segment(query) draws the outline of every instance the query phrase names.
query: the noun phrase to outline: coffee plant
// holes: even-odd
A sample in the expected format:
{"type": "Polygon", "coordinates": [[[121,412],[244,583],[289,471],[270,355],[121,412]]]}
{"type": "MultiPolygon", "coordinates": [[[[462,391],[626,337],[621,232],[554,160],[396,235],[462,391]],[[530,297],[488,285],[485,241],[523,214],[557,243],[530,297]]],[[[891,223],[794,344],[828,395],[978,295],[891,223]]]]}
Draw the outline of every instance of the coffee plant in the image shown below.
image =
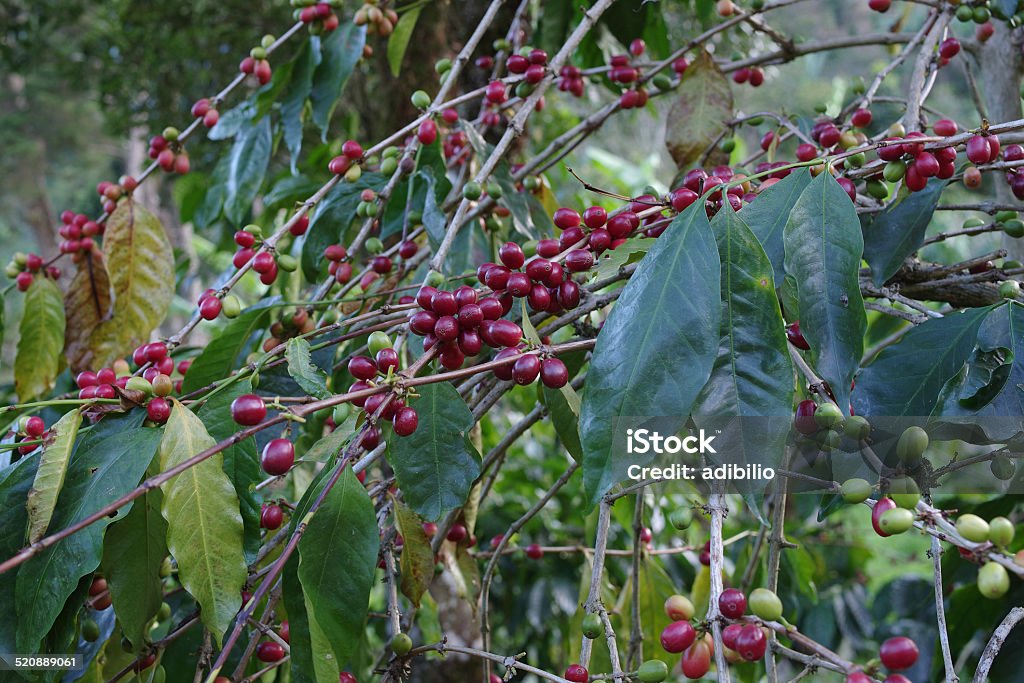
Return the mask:
{"type": "Polygon", "coordinates": [[[1024,248],[1024,124],[1019,96],[1024,5],[1016,0],[849,0],[843,8],[861,27],[826,26],[809,38],[788,30],[793,14],[823,12],[825,0],[739,0],[444,3],[445,11],[479,17],[438,56],[430,79],[400,93],[410,114],[379,140],[364,134],[380,122],[345,118],[355,80],[382,69],[370,98],[393,94],[418,40],[430,41],[424,1],[291,0],[292,21],[240,51],[237,72],[147,135],[149,163],[96,186],[98,213],[72,206],[60,213],[55,253],[15,253],[5,296],[22,306],[0,448],[0,654],[30,660],[10,681],[571,681],[1024,681],[1024,543],[1018,536],[1024,443],[1024,248]],[[628,135],[631,149],[657,144],[629,110],[663,111],[664,142],[676,167],[667,176],[589,177],[566,162],[604,135],[628,135]],[[878,55],[870,73],[842,75],[832,100],[804,111],[792,66],[855,50],[878,55]],[[181,219],[217,244],[197,290],[196,255],[174,249],[156,208],[142,205],[147,185],[181,188],[181,219]],[[741,94],[757,87],[765,110],[743,108],[741,94]],[[74,652],[83,666],[38,664],[74,652]],[[936,91],[957,88],[955,116],[936,91]]]}

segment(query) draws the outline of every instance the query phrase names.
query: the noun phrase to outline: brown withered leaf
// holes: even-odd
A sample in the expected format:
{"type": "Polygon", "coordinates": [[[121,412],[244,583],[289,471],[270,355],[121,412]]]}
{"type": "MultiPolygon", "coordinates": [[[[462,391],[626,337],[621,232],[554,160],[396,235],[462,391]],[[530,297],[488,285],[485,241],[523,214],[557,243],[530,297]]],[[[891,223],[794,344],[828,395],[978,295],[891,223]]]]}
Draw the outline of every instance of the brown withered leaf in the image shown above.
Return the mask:
{"type": "MultiPolygon", "coordinates": [[[[675,93],[675,101],[666,119],[666,145],[678,168],[683,169],[697,162],[706,149],[714,145],[719,136],[727,130],[727,124],[733,117],[733,97],[729,81],[715,63],[710,53],[702,50],[700,54],[687,68],[675,93]]],[[[708,157],[708,166],[727,164],[729,156],[716,147],[708,157]]]]}
{"type": "Polygon", "coordinates": [[[77,269],[64,296],[64,305],[66,314],[65,355],[72,371],[76,373],[89,368],[93,354],[90,344],[90,340],[96,328],[110,316],[112,302],[110,280],[103,253],[97,248],[82,256],[77,264],[77,269]]]}

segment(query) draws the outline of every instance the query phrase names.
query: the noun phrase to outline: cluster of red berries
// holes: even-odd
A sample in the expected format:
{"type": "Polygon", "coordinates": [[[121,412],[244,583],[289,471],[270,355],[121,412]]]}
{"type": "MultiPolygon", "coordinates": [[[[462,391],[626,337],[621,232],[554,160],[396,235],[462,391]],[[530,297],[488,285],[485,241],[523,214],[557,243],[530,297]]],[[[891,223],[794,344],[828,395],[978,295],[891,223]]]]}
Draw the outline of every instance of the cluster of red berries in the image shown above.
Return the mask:
{"type": "Polygon", "coordinates": [[[735,83],[740,84],[746,83],[753,87],[759,87],[763,84],[765,77],[763,70],[758,67],[743,67],[736,70],[732,74],[732,79],[735,83]]]}
{"type": "Polygon", "coordinates": [[[270,81],[272,76],[272,69],[270,63],[267,58],[266,49],[263,45],[251,49],[250,54],[243,59],[238,66],[241,73],[254,76],[260,85],[264,85],[270,81]]]}
{"type": "MultiPolygon", "coordinates": [[[[62,254],[72,254],[91,251],[95,246],[94,238],[105,233],[105,224],[90,219],[84,214],[77,214],[67,210],[61,213],[61,226],[57,231],[62,240],[58,247],[62,254]]],[[[116,206],[116,201],[121,195],[122,186],[102,181],[97,187],[97,191],[103,199],[105,213],[112,213],[116,206]]],[[[125,178],[133,183],[133,179],[125,178]]]]}
{"type": "MultiPolygon", "coordinates": [[[[27,291],[34,281],[35,275],[43,269],[44,263],[42,257],[34,253],[26,253],[17,252],[7,265],[5,271],[7,276],[14,279],[17,289],[22,292],[27,291]]],[[[51,266],[46,268],[45,274],[53,279],[58,279],[61,273],[58,268],[51,266]]]]}
{"type": "MultiPolygon", "coordinates": [[[[338,28],[340,21],[336,13],[333,10],[331,3],[321,2],[304,7],[296,11],[297,19],[303,23],[308,25],[311,33],[315,35],[331,33],[338,28]]],[[[340,6],[341,2],[336,4],[340,6]]]]}
{"type": "MultiPolygon", "coordinates": [[[[14,430],[8,432],[5,441],[13,437],[16,442],[27,441],[34,441],[46,438],[47,432],[47,427],[44,420],[38,416],[23,416],[14,424],[14,430]]],[[[21,455],[25,455],[33,451],[40,446],[37,444],[30,444],[19,446],[18,451],[21,455]]]]}
{"type": "Polygon", "coordinates": [[[585,84],[582,72],[579,67],[572,65],[565,65],[560,68],[557,84],[558,89],[563,92],[568,92],[577,97],[582,97],[585,84]]]}
{"type": "Polygon", "coordinates": [[[328,272],[335,278],[338,283],[344,284],[350,281],[353,273],[353,269],[351,263],[347,261],[348,257],[347,249],[342,244],[334,244],[325,248],[324,252],[324,256],[328,261],[328,272]]]}
{"type": "Polygon", "coordinates": [[[695,610],[690,600],[680,595],[672,595],[666,601],[664,607],[666,615],[671,619],[671,623],[662,630],[660,641],[663,649],[670,654],[681,654],[681,670],[684,675],[691,679],[700,679],[709,671],[714,645],[709,633],[699,634],[689,620],[693,618],[695,610]]]}
{"type": "Polygon", "coordinates": [[[636,38],[629,44],[629,54],[614,55],[610,60],[608,76],[611,81],[622,85],[626,87],[620,95],[620,108],[625,109],[631,109],[645,106],[648,100],[648,93],[645,87],[632,85],[640,78],[640,70],[632,65],[632,60],[641,56],[646,50],[645,42],[641,38],[636,38]]]}
{"type": "MultiPolygon", "coordinates": [[[[471,148],[468,144],[468,138],[463,130],[451,130],[444,137],[442,145],[445,158],[453,161],[458,164],[464,164],[471,148]]],[[[447,108],[442,113],[443,120],[450,125],[454,125],[458,120],[458,113],[455,109],[447,108]]],[[[500,113],[498,113],[499,121],[492,120],[484,121],[487,126],[497,126],[500,122],[500,113]]],[[[483,114],[485,118],[495,113],[488,110],[483,114]]]]}
{"type": "MultiPolygon", "coordinates": [[[[418,426],[418,415],[414,408],[407,406],[402,398],[389,392],[385,392],[354,400],[353,404],[362,409],[370,421],[380,410],[380,418],[391,421],[395,434],[403,437],[408,436],[415,432],[418,426]]],[[[353,356],[348,363],[348,371],[356,381],[349,387],[349,392],[355,392],[373,388],[379,380],[387,380],[395,375],[400,369],[400,358],[396,350],[388,345],[377,350],[374,359],[367,356],[353,356]]],[[[381,433],[376,423],[372,423],[364,431],[359,444],[368,451],[374,448],[380,443],[381,433]]]]}
{"type": "Polygon", "coordinates": [[[151,138],[149,144],[149,156],[156,161],[163,171],[181,174],[189,173],[190,168],[190,161],[179,138],[180,133],[175,127],[166,127],[162,133],[151,138]]]}
{"type": "Polygon", "coordinates": [[[328,170],[335,175],[344,175],[356,164],[361,161],[364,155],[363,149],[359,143],[353,140],[346,140],[342,146],[342,154],[334,157],[328,164],[328,170]]]}
{"type": "Polygon", "coordinates": [[[493,296],[478,298],[477,292],[468,285],[461,286],[454,291],[439,290],[429,285],[425,285],[417,292],[416,302],[421,309],[410,318],[409,328],[413,333],[424,337],[424,350],[428,350],[439,344],[439,360],[443,367],[452,370],[461,368],[467,356],[475,356],[480,353],[485,342],[492,346],[511,348],[519,344],[522,338],[522,331],[516,323],[500,318],[512,308],[511,296],[498,298],[493,296]]]}
{"type": "MultiPolygon", "coordinates": [[[[1006,171],[1006,179],[1014,195],[1018,199],[1024,199],[1024,166],[1006,171]]],[[[1006,162],[1018,162],[1024,160],[1024,146],[1017,144],[1013,144],[1007,146],[1003,151],[1003,160],[1006,162]]]]}
{"type": "MultiPolygon", "coordinates": [[[[879,147],[877,153],[880,159],[888,162],[883,172],[883,176],[892,183],[902,179],[908,190],[914,192],[922,190],[930,178],[948,179],[955,174],[956,149],[950,146],[938,148],[932,151],[925,151],[923,142],[913,142],[914,138],[926,137],[924,133],[914,131],[902,138],[896,137],[885,138],[886,145],[879,147]]],[[[954,135],[957,129],[955,122],[941,119],[934,124],[933,129],[937,135],[954,135]]],[[[986,143],[985,155],[989,154],[986,143]]]]}
{"type": "Polygon", "coordinates": [[[110,595],[107,581],[103,577],[96,575],[93,580],[88,591],[92,609],[100,611],[108,609],[112,604],[112,600],[110,595]]]}
{"type": "Polygon", "coordinates": [[[203,125],[207,128],[212,128],[219,122],[219,112],[216,108],[216,103],[207,98],[202,98],[195,102],[191,109],[191,113],[195,119],[202,119],[203,125]]]}

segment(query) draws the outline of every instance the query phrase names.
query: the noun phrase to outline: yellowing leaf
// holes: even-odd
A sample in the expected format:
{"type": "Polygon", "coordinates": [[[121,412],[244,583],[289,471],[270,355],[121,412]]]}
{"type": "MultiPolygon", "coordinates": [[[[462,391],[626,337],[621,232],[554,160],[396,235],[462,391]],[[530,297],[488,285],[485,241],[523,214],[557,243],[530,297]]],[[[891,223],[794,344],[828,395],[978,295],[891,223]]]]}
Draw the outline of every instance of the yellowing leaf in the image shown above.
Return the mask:
{"type": "Polygon", "coordinates": [[[86,254],[78,263],[76,271],[64,296],[64,303],[67,325],[64,352],[69,365],[75,373],[88,369],[91,365],[92,351],[90,347],[93,334],[102,322],[110,316],[112,303],[110,279],[103,254],[97,248],[86,254]]]}
{"type": "Polygon", "coordinates": [[[42,396],[52,389],[60,367],[61,352],[64,346],[65,318],[61,291],[49,277],[37,276],[26,292],[24,312],[20,325],[20,335],[14,369],[16,391],[19,399],[25,401],[42,396]]]}
{"type": "Polygon", "coordinates": [[[419,607],[421,598],[429,586],[434,576],[434,557],[429,540],[422,527],[422,522],[412,510],[400,501],[395,501],[395,517],[399,531],[404,541],[399,561],[401,580],[400,586],[402,593],[412,601],[415,606],[419,607]]]}
{"type": "Polygon", "coordinates": [[[155,216],[129,198],[120,204],[107,222],[104,240],[111,283],[114,299],[112,316],[97,327],[89,342],[92,354],[87,363],[93,367],[107,366],[150,338],[150,332],[164,319],[174,294],[174,275],[173,252],[163,227],[155,216]]]}
{"type": "MultiPolygon", "coordinates": [[[[666,119],[666,145],[677,166],[682,169],[698,161],[705,150],[714,145],[721,134],[727,130],[727,124],[733,114],[733,99],[730,84],[707,51],[702,51],[686,71],[676,92],[676,99],[666,119]]],[[[716,148],[712,151],[706,166],[728,163],[728,155],[716,148]]]]}
{"type": "Polygon", "coordinates": [[[63,486],[68,464],[72,453],[80,422],[80,412],[76,409],[64,415],[53,427],[54,436],[52,441],[44,446],[34,481],[27,497],[28,523],[28,541],[34,543],[44,536],[52,517],[58,496],[63,486]]]}
{"type": "MultiPolygon", "coordinates": [[[[231,481],[223,471],[221,454],[217,454],[179,474],[161,486],[163,492],[162,513],[168,524],[167,546],[177,563],[182,584],[200,605],[203,624],[215,635],[218,643],[241,605],[240,592],[246,579],[247,570],[243,552],[243,526],[237,495],[231,481]]],[[[171,415],[166,425],[159,451],[161,471],[166,471],[216,444],[199,419],[179,402],[174,401],[171,415]]]]}

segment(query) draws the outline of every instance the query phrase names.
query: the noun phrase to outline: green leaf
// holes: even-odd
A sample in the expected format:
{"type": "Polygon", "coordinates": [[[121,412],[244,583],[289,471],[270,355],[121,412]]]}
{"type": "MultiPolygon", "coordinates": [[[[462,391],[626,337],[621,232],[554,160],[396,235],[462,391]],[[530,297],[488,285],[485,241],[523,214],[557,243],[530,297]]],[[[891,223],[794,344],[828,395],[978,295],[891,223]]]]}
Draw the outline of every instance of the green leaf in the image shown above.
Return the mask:
{"type": "Polygon", "coordinates": [[[864,240],[864,257],[871,268],[873,282],[880,286],[899,270],[906,258],[920,247],[942,192],[948,183],[944,180],[931,179],[922,191],[909,193],[880,213],[872,215],[868,214],[861,218],[864,240]]]}
{"type": "Polygon", "coordinates": [[[859,373],[853,399],[855,413],[869,417],[926,416],[932,413],[944,384],[958,373],[974,348],[980,326],[991,309],[980,308],[950,313],[941,318],[931,319],[909,331],[900,342],[883,350],[872,364],[859,373]]]}
{"type": "Polygon", "coordinates": [[[466,501],[473,483],[479,474],[480,456],[467,438],[474,423],[472,414],[454,387],[447,383],[428,384],[420,388],[421,397],[412,404],[419,414],[419,426],[411,436],[393,440],[391,444],[391,463],[400,486],[410,507],[428,521],[436,521],[466,501]]]}
{"type": "Polygon", "coordinates": [[[297,161],[302,148],[303,126],[302,116],[307,98],[311,93],[314,73],[320,62],[319,40],[314,38],[304,43],[298,55],[294,58],[291,78],[281,100],[280,109],[283,138],[291,157],[291,170],[293,174],[297,173],[297,161]]]}
{"type": "Polygon", "coordinates": [[[77,409],[64,415],[53,427],[52,441],[48,442],[43,449],[37,474],[27,498],[28,523],[28,542],[34,543],[44,536],[50,523],[60,492],[63,487],[67,469],[78,433],[81,415],[77,409]]]}
{"type": "Polygon", "coordinates": [[[624,474],[626,454],[613,448],[613,431],[618,417],[661,416],[685,419],[710,374],[717,354],[721,311],[719,254],[703,205],[697,202],[672,221],[664,235],[656,241],[628,282],[597,338],[582,401],[580,424],[583,449],[584,482],[589,505],[595,504],[624,474]]]}
{"type": "Polygon", "coordinates": [[[618,274],[622,267],[640,261],[655,242],[653,238],[638,236],[631,237],[614,249],[607,250],[598,257],[593,281],[600,281],[618,274]]]}
{"type": "Polygon", "coordinates": [[[157,613],[163,600],[162,585],[159,574],[162,563],[168,553],[166,545],[167,524],[161,514],[161,493],[155,489],[138,498],[126,517],[108,527],[104,540],[102,564],[103,573],[108,583],[113,606],[125,635],[137,650],[144,644],[147,624],[157,613]]]}
{"type": "Polygon", "coordinates": [[[424,5],[417,5],[406,11],[401,15],[388,41],[387,48],[387,59],[393,76],[397,78],[401,69],[401,65],[414,29],[424,5]]]}
{"type": "MultiPolygon", "coordinates": [[[[123,417],[106,417],[81,438],[69,464],[64,490],[58,500],[51,524],[52,529],[62,529],[82,520],[103,506],[123,496],[138,484],[155,454],[160,437],[160,430],[140,428],[146,411],[136,411],[123,417]]],[[[58,542],[26,562],[18,572],[15,604],[18,624],[17,652],[36,653],[42,639],[49,630],[82,577],[92,573],[99,565],[102,553],[102,539],[106,526],[129,512],[127,505],[114,517],[107,517],[58,542]]]]}
{"type": "Polygon", "coordinates": [[[310,357],[310,347],[309,342],[302,338],[296,337],[287,342],[285,354],[289,374],[305,392],[311,396],[322,399],[326,398],[332,395],[326,386],[327,375],[312,363],[310,357]]]}
{"type": "MultiPolygon", "coordinates": [[[[254,487],[263,479],[255,437],[248,437],[223,451],[223,469],[233,483],[238,499],[243,522],[244,548],[247,562],[253,561],[261,545],[261,530],[259,525],[261,506],[254,487]]],[[[241,395],[254,391],[248,378],[233,383],[230,387],[211,396],[196,413],[205,426],[211,437],[218,441],[229,438],[237,432],[238,426],[231,417],[230,406],[233,400],[241,395]]]]}
{"type": "Polygon", "coordinates": [[[572,405],[566,395],[560,390],[541,386],[540,395],[561,443],[573,458],[579,463],[582,459],[583,453],[579,433],[579,416],[580,404],[572,405]]]}
{"type": "Polygon", "coordinates": [[[342,27],[331,33],[321,44],[322,59],[314,74],[311,96],[313,122],[321,128],[323,141],[327,142],[327,129],[333,111],[357,62],[361,59],[366,38],[366,26],[358,26],[350,22],[345,22],[342,27]]]}
{"type": "Polygon", "coordinates": [[[793,369],[780,308],[773,284],[772,267],[765,252],[741,216],[728,207],[720,211],[711,223],[714,230],[722,265],[721,276],[722,309],[719,348],[710,378],[702,391],[692,412],[706,416],[789,416],[792,412],[793,392],[793,369]]]}
{"type": "Polygon", "coordinates": [[[15,386],[19,400],[23,402],[44,396],[52,389],[60,368],[61,355],[64,345],[65,317],[61,292],[57,285],[47,277],[37,276],[25,294],[24,311],[19,328],[20,334],[14,368],[15,386]]]}
{"type": "MultiPolygon", "coordinates": [[[[497,164],[492,174],[491,179],[499,184],[502,189],[502,197],[497,202],[511,211],[513,228],[528,239],[536,239],[539,233],[550,234],[553,227],[545,212],[541,215],[548,221],[543,225],[535,225],[528,198],[528,194],[518,188],[513,178],[508,165],[504,160],[497,164]]],[[[465,129],[469,141],[478,156],[485,158],[494,150],[472,126],[465,129]]]]}
{"type": "MultiPolygon", "coordinates": [[[[23,546],[28,518],[25,501],[34,480],[39,462],[39,458],[24,458],[9,466],[0,470],[0,556],[6,558],[14,556],[23,546]]],[[[19,571],[18,568],[0,574],[0,604],[6,605],[10,614],[10,606],[16,603],[16,581],[19,571]]],[[[18,651],[16,637],[18,626],[17,619],[0,619],[0,647],[5,653],[18,651]]]]}
{"type": "Polygon", "coordinates": [[[93,334],[100,324],[112,314],[112,303],[110,278],[102,252],[97,247],[82,255],[77,264],[75,272],[64,296],[64,305],[66,321],[64,352],[70,367],[75,373],[88,369],[88,364],[82,361],[92,355],[90,347],[93,334]]]}
{"type": "Polygon", "coordinates": [[[406,504],[396,500],[394,505],[397,528],[403,539],[403,544],[399,562],[401,578],[400,585],[401,591],[416,607],[420,607],[420,601],[433,579],[435,566],[434,557],[430,542],[423,528],[421,519],[406,504]]]}
{"type": "Polygon", "coordinates": [[[377,173],[363,173],[358,181],[353,183],[343,182],[332,188],[313,210],[301,255],[301,262],[303,273],[308,280],[315,282],[319,280],[319,269],[323,259],[323,253],[327,246],[338,243],[355,217],[361,193],[365,188],[378,191],[385,185],[385,179],[377,173]]]}
{"type": "Polygon", "coordinates": [[[318,652],[314,642],[313,656],[318,680],[324,680],[320,674],[326,667],[316,662],[333,653],[333,673],[336,680],[337,672],[354,654],[359,645],[365,623],[377,562],[379,539],[374,505],[349,465],[344,470],[325,498],[322,505],[308,520],[308,526],[298,547],[300,557],[298,575],[304,593],[307,612],[311,625],[316,624],[332,652],[318,652]]]}
{"type": "Polygon", "coordinates": [[[201,230],[209,227],[221,218],[226,194],[225,185],[228,173],[230,159],[228,154],[222,154],[212,172],[207,185],[205,193],[196,210],[193,219],[196,228],[201,230]]]}
{"type": "MultiPolygon", "coordinates": [[[[658,643],[661,633],[671,622],[664,610],[665,598],[679,592],[672,579],[661,564],[651,557],[645,557],[640,564],[638,578],[638,590],[640,622],[645,642],[658,643]]],[[[629,591],[623,614],[632,614],[632,593],[629,587],[622,589],[629,591]]]]}
{"type": "Polygon", "coordinates": [[[242,224],[252,208],[252,204],[263,182],[270,160],[272,149],[272,134],[270,116],[265,116],[257,122],[239,132],[228,154],[228,163],[225,184],[224,213],[226,218],[237,226],[242,224]]]}
{"type": "Polygon", "coordinates": [[[90,342],[91,355],[84,355],[79,362],[94,368],[109,366],[116,359],[124,356],[149,339],[152,331],[164,320],[174,294],[175,277],[172,248],[162,225],[156,217],[132,199],[122,200],[107,222],[104,237],[108,270],[114,299],[112,315],[95,329],[90,342]]]}
{"type": "Polygon", "coordinates": [[[555,54],[564,42],[569,32],[573,15],[573,2],[569,0],[548,0],[540,5],[541,13],[537,22],[537,34],[535,39],[539,47],[545,50],[550,54],[555,54]]]}
{"type": "MultiPolygon", "coordinates": [[[[240,592],[245,582],[247,573],[243,550],[243,528],[238,499],[231,481],[223,471],[223,455],[219,453],[183,472],[161,486],[163,493],[162,513],[168,524],[167,546],[177,562],[181,583],[200,605],[203,624],[213,633],[218,643],[240,607],[240,592]]],[[[175,400],[159,447],[161,471],[166,471],[216,444],[198,417],[175,400]]]]}
{"type": "Polygon", "coordinates": [[[776,287],[780,287],[785,275],[784,258],[785,254],[784,231],[792,209],[811,180],[810,172],[805,169],[796,169],[784,179],[758,194],[756,200],[744,206],[739,214],[761,244],[770,261],[773,270],[776,287]]]}
{"type": "Polygon", "coordinates": [[[810,183],[794,206],[785,229],[785,269],[795,280],[800,311],[801,330],[810,347],[811,364],[829,385],[839,406],[844,407],[849,404],[850,386],[863,354],[863,339],[866,328],[866,317],[859,285],[859,271],[863,249],[863,240],[855,208],[849,197],[830,173],[822,173],[810,183]]]}
{"type": "Polygon", "coordinates": [[[198,390],[226,377],[240,366],[251,349],[254,342],[267,327],[272,305],[278,301],[273,297],[248,308],[237,317],[229,321],[217,336],[212,339],[194,359],[183,380],[182,391],[186,393],[198,390]]]}
{"type": "MultiPolygon", "coordinates": [[[[732,119],[733,105],[732,91],[729,81],[717,66],[712,56],[705,49],[699,55],[686,70],[676,91],[675,101],[666,118],[666,146],[678,168],[683,169],[697,161],[708,147],[712,146],[728,128],[728,122],[732,119]]],[[[728,162],[728,156],[716,147],[704,165],[711,166],[728,162]]]]}

